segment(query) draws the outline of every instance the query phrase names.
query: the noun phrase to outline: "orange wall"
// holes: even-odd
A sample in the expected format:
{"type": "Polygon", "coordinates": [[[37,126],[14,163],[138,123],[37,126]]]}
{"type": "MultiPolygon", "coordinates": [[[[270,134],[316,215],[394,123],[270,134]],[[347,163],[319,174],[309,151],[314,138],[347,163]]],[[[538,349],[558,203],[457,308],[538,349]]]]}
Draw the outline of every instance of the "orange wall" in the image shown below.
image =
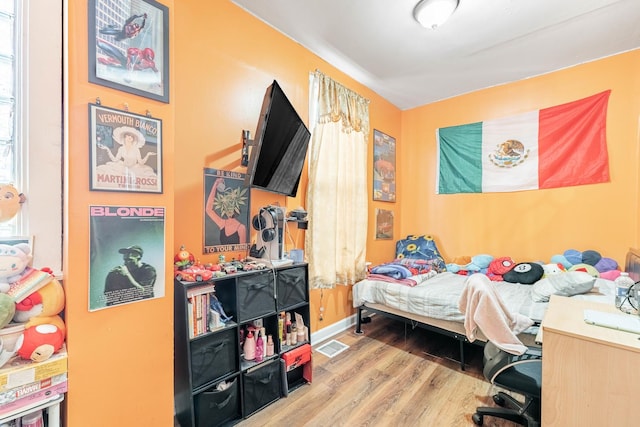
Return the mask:
{"type": "Polygon", "coordinates": [[[582,251],[592,249],[623,264],[627,248],[638,246],[638,119],[640,111],[640,50],[630,52],[538,77],[480,91],[402,112],[402,135],[399,153],[403,167],[399,170],[402,233],[430,233],[435,236],[440,250],[448,261],[457,256],[487,253],[496,256],[511,256],[517,261],[550,261],[551,256],[572,248],[582,251]],[[612,90],[608,105],[607,134],[611,182],[607,183],[547,190],[506,193],[447,195],[434,195],[436,158],[435,132],[437,128],[486,120],[552,106],[579,99],[606,90],[612,90]]]}
{"type": "MultiPolygon", "coordinates": [[[[173,410],[173,325],[172,270],[165,271],[167,297],[88,312],[89,225],[88,216],[90,204],[165,206],[166,210],[166,261],[170,267],[173,263],[174,177],[175,90],[171,94],[172,104],[166,104],[88,83],[87,0],[68,1],[68,115],[69,127],[65,144],[65,194],[64,261],[67,335],[69,380],[65,418],[67,426],[172,426],[173,410]],[[131,113],[144,114],[148,111],[163,122],[164,194],[89,192],[88,103],[95,103],[98,96],[104,106],[124,109],[126,103],[131,113]]],[[[173,0],[163,0],[170,9],[170,23],[173,22],[173,0]]],[[[170,31],[171,55],[175,31],[170,31]]]]}
{"type": "MultiPolygon", "coordinates": [[[[191,0],[175,2],[176,26],[181,35],[176,36],[175,61],[176,120],[175,193],[176,220],[175,225],[175,250],[183,244],[205,262],[216,262],[218,254],[202,254],[204,197],[203,190],[203,167],[244,172],[247,168],[240,166],[241,133],[244,128],[254,135],[265,91],[274,79],[278,81],[302,118],[308,125],[308,74],[318,69],[370,100],[371,127],[397,137],[400,133],[400,111],[367,88],[340,72],[305,49],[229,2],[203,2],[191,0]]],[[[340,286],[333,290],[326,290],[321,294],[325,312],[324,320],[319,324],[320,291],[311,291],[312,328],[313,332],[344,318],[352,313],[349,287],[340,286]]],[[[277,203],[290,210],[301,206],[306,208],[305,197],[307,179],[305,171],[296,198],[287,198],[257,190],[252,191],[251,205],[252,215],[263,205],[277,203]]],[[[371,242],[370,251],[372,260],[381,261],[374,253],[392,253],[390,241],[371,242]]],[[[293,229],[291,234],[298,238],[297,247],[304,247],[304,231],[297,232],[293,229]]],[[[369,218],[369,229],[374,232],[373,202],[369,218]]],[[[372,132],[369,143],[372,148],[372,132]]],[[[227,256],[237,256],[236,252],[227,256]]]]}
{"type": "MultiPolygon", "coordinates": [[[[371,100],[371,126],[395,136],[400,134],[400,111],[382,98],[228,1],[203,2],[198,0],[162,1],[170,10],[171,103],[165,104],[88,83],[87,28],[87,1],[70,0],[68,8],[68,52],[69,58],[68,139],[65,156],[65,272],[70,380],[66,412],[67,425],[117,426],[134,424],[149,426],[171,426],[173,413],[173,328],[172,259],[180,245],[185,245],[204,262],[217,260],[217,255],[202,255],[204,200],[202,171],[204,167],[245,172],[240,165],[241,130],[255,131],[264,92],[273,79],[277,79],[304,120],[308,118],[308,72],[319,69],[371,100]],[[166,297],[88,313],[89,235],[88,208],[90,204],[120,204],[166,206],[166,297]],[[88,104],[99,98],[104,106],[125,109],[125,102],[131,112],[143,114],[148,110],[163,121],[164,191],[162,195],[92,192],[88,191],[88,104]]],[[[325,314],[323,324],[329,325],[351,315],[350,286],[322,292],[325,314]]],[[[290,209],[305,205],[306,173],[296,198],[290,199],[258,191],[252,193],[252,213],[266,204],[279,203],[290,209]]],[[[371,252],[392,253],[390,241],[371,242],[371,252]]],[[[312,291],[312,313],[319,314],[321,292],[312,291]]],[[[312,330],[320,328],[318,316],[312,316],[312,330]]],[[[302,247],[305,233],[300,231],[296,245],[302,247]]],[[[370,212],[369,225],[373,234],[374,216],[370,212]]]]}

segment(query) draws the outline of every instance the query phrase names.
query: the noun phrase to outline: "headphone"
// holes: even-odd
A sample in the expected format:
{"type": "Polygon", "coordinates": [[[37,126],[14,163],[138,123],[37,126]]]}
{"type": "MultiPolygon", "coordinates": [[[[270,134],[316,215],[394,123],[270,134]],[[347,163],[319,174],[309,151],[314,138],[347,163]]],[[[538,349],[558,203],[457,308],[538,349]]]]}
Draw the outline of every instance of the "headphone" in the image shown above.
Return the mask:
{"type": "Polygon", "coordinates": [[[266,208],[261,208],[258,214],[252,218],[252,225],[254,229],[261,232],[261,237],[264,242],[269,242],[275,239],[277,235],[276,229],[278,218],[275,209],[268,207],[266,208]],[[267,212],[271,215],[272,223],[270,227],[267,227],[267,221],[262,215],[263,212],[267,212]]]}

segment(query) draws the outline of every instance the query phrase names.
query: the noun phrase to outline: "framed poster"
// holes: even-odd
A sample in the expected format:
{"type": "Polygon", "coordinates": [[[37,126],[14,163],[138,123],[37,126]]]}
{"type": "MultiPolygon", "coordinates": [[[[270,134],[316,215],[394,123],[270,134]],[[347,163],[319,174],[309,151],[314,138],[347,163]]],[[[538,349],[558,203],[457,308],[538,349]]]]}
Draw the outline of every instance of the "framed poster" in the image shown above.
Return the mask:
{"type": "Polygon", "coordinates": [[[89,0],[88,12],[89,54],[89,81],[94,83],[167,103],[169,102],[169,23],[168,8],[153,0],[89,0]]]}
{"type": "Polygon", "coordinates": [[[165,296],[165,208],[150,206],[113,206],[93,205],[89,207],[90,223],[89,307],[91,311],[165,296]]]}
{"type": "Polygon", "coordinates": [[[378,201],[395,202],[396,192],[396,140],[392,137],[374,129],[374,153],[373,190],[373,200],[378,201]]]}
{"type": "Polygon", "coordinates": [[[229,252],[238,251],[243,255],[248,251],[250,238],[249,219],[250,210],[249,201],[249,187],[244,185],[246,174],[238,172],[220,170],[205,168],[204,173],[204,241],[203,253],[229,252]]]}
{"type": "Polygon", "coordinates": [[[376,209],[376,227],[375,240],[389,240],[393,239],[394,212],[390,210],[380,209],[376,209]]]}
{"type": "Polygon", "coordinates": [[[89,104],[90,180],[90,190],[130,192],[162,193],[162,120],[105,107],[95,104],[89,104]]]}

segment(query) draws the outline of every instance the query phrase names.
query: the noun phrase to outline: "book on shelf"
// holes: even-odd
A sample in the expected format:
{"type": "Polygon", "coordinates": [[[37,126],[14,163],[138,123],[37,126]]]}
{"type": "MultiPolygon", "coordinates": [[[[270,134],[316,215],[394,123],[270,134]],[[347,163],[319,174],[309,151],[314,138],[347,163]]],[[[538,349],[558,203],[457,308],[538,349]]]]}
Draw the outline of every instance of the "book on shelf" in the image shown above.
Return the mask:
{"type": "Polygon", "coordinates": [[[219,313],[211,307],[211,300],[216,297],[212,291],[208,293],[197,293],[192,296],[188,297],[187,304],[187,313],[189,328],[189,336],[191,339],[201,335],[224,327],[224,324],[219,313]]]}
{"type": "Polygon", "coordinates": [[[48,378],[33,382],[14,388],[5,390],[0,392],[0,416],[18,407],[24,406],[27,402],[31,402],[47,396],[54,393],[66,392],[66,388],[63,392],[60,388],[54,388],[61,384],[65,384],[60,387],[66,387],[67,379],[67,373],[61,373],[48,378]]]}
{"type": "Polygon", "coordinates": [[[67,380],[66,380],[29,394],[19,399],[0,405],[0,416],[1,416],[10,412],[21,409],[25,407],[35,405],[50,398],[67,392],[67,380]]]}

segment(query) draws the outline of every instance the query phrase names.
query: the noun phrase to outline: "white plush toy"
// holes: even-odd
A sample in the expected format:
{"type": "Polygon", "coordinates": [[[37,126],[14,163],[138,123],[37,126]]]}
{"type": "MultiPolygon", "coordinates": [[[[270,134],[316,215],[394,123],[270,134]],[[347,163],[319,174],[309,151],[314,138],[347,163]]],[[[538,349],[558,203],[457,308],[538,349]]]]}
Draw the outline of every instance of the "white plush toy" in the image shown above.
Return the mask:
{"type": "Polygon", "coordinates": [[[12,245],[0,244],[0,292],[5,293],[10,289],[10,283],[17,281],[30,264],[32,258],[30,246],[25,243],[18,243],[20,244],[12,245]]]}

